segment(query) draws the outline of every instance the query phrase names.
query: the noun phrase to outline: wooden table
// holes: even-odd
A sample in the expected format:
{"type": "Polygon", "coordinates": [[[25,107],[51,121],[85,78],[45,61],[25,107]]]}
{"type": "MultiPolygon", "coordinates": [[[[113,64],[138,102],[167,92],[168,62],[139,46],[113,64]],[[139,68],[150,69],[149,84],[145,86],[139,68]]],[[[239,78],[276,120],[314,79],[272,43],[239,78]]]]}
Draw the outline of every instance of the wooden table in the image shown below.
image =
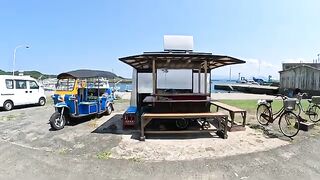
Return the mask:
{"type": "Polygon", "coordinates": [[[246,110],[241,109],[233,106],[228,105],[218,101],[212,101],[211,104],[217,107],[217,113],[219,109],[219,108],[223,109],[229,112],[231,125],[230,127],[230,131],[237,130],[245,130],[246,118],[246,114],[247,114],[246,110]],[[240,125],[236,124],[234,120],[235,118],[235,114],[238,113],[241,115],[242,119],[242,124],[240,125]],[[242,128],[239,128],[239,126],[242,126],[242,128]]]}

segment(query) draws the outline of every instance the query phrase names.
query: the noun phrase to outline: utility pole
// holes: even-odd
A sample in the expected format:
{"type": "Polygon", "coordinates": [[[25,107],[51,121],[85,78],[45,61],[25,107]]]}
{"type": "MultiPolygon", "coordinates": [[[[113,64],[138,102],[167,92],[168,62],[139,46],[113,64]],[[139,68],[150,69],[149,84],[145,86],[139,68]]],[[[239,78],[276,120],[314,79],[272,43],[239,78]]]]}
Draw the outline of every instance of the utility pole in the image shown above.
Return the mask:
{"type": "Polygon", "coordinates": [[[30,47],[27,45],[19,45],[15,47],[13,54],[13,70],[12,75],[14,76],[15,67],[16,59],[16,52],[18,48],[25,47],[27,49],[30,47]]]}
{"type": "Polygon", "coordinates": [[[258,64],[258,74],[260,77],[260,72],[261,62],[259,59],[258,64]]]}
{"type": "Polygon", "coordinates": [[[231,67],[230,65],[229,74],[229,81],[231,81],[231,67]]]}

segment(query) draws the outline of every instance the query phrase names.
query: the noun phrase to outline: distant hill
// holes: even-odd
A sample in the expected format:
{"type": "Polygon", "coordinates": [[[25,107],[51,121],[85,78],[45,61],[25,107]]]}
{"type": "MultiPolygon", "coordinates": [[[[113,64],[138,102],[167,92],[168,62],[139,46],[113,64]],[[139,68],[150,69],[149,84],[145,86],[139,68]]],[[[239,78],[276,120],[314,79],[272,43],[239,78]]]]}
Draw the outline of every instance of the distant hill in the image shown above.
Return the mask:
{"type": "MultiPolygon", "coordinates": [[[[51,78],[55,78],[57,76],[55,75],[44,74],[38,71],[24,71],[23,73],[24,75],[28,75],[36,79],[39,79],[41,76],[41,79],[51,78]]],[[[0,75],[10,75],[13,73],[11,72],[7,72],[0,69],[0,75]]],[[[20,73],[17,71],[15,71],[15,74],[17,75],[20,73]]]]}
{"type": "MultiPolygon", "coordinates": [[[[24,71],[23,73],[24,75],[28,75],[36,79],[39,79],[41,76],[41,79],[54,78],[58,77],[56,76],[58,75],[54,75],[44,74],[38,71],[24,71]]],[[[117,78],[111,79],[110,78],[110,82],[118,82],[120,80],[123,82],[131,82],[131,79],[124,78],[120,76],[115,77],[117,78]]],[[[12,75],[12,72],[7,72],[0,69],[0,75],[12,75]]],[[[20,73],[17,71],[15,71],[15,75],[17,75],[20,73]]]]}

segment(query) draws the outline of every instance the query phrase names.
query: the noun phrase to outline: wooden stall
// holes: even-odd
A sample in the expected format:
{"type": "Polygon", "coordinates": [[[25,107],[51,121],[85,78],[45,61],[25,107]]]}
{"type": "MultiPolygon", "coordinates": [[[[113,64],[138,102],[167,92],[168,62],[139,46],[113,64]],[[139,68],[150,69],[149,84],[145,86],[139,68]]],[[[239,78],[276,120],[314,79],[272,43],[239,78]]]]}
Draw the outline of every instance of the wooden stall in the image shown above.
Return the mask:
{"type": "Polygon", "coordinates": [[[146,52],[142,54],[120,58],[119,60],[133,67],[133,88],[131,98],[130,106],[123,116],[123,124],[138,127],[141,131],[141,140],[145,140],[145,134],[182,133],[190,133],[215,132],[223,138],[227,138],[227,128],[228,116],[219,112],[210,112],[211,100],[210,96],[211,88],[211,70],[217,68],[228,65],[243,63],[246,62],[239,59],[228,56],[220,55],[214,55],[211,53],[193,52],[193,36],[164,36],[164,51],[160,52],[146,52]],[[174,124],[174,126],[164,126],[169,124],[174,124]]]}

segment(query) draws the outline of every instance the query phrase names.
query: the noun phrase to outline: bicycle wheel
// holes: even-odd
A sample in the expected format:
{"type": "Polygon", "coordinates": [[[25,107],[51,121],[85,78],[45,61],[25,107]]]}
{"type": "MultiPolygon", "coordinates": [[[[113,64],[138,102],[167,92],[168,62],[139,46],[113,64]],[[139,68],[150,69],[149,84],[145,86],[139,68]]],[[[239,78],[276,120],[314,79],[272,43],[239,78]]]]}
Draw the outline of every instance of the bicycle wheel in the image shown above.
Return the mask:
{"type": "Polygon", "coordinates": [[[300,120],[296,114],[290,111],[285,111],[281,116],[279,120],[279,126],[280,130],[285,136],[289,137],[293,137],[298,134],[299,130],[300,122],[300,120]]]}
{"type": "Polygon", "coordinates": [[[264,104],[260,104],[257,108],[256,117],[258,121],[261,125],[267,125],[269,121],[271,118],[271,112],[268,106],[264,104]]]}
{"type": "Polygon", "coordinates": [[[292,112],[296,114],[298,116],[300,116],[301,112],[301,108],[299,104],[296,104],[295,108],[292,112]]]}
{"type": "Polygon", "coordinates": [[[320,115],[319,117],[320,113],[320,107],[318,105],[314,104],[309,110],[309,119],[313,122],[318,122],[320,119],[320,115]]]}

